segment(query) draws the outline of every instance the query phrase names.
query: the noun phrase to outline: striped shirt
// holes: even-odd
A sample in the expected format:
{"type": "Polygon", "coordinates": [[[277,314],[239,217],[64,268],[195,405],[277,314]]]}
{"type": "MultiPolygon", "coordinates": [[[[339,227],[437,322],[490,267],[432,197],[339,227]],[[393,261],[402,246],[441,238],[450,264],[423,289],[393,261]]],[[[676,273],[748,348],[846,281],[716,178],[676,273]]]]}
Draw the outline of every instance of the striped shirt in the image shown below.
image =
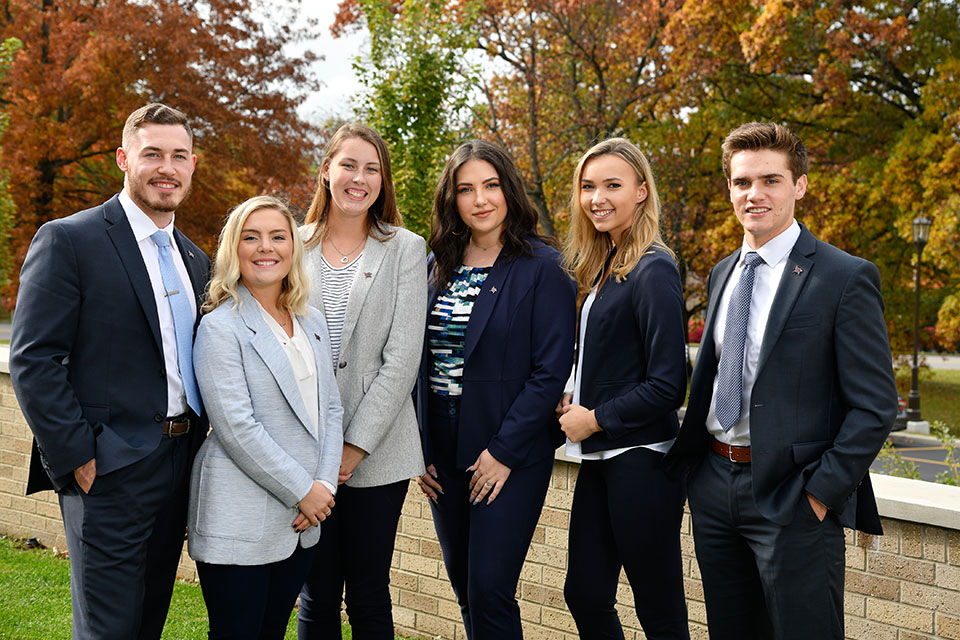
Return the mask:
{"type": "Polygon", "coordinates": [[[321,254],[320,266],[321,288],[321,293],[330,340],[333,366],[336,371],[339,359],[345,314],[352,286],[359,268],[360,256],[348,265],[338,268],[331,266],[321,254]]]}

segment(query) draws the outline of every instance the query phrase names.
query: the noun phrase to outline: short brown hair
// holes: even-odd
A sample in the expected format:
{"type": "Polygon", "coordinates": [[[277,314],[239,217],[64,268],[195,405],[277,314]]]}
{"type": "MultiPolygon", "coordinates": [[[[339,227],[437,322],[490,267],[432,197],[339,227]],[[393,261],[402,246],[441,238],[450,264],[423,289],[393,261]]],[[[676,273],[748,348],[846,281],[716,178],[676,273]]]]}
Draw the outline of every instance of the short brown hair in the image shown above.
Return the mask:
{"type": "Polygon", "coordinates": [[[151,103],[137,109],[128,116],[122,134],[122,145],[126,147],[131,136],[145,124],[180,125],[184,127],[192,144],[193,134],[186,115],[179,110],[160,103],[151,103]]]}
{"type": "Polygon", "coordinates": [[[787,128],[775,123],[750,122],[739,126],[728,134],[722,145],[722,164],[725,177],[730,180],[730,162],[733,155],[738,152],[752,150],[771,150],[783,152],[787,155],[789,168],[792,174],[793,183],[808,172],[808,154],[803,142],[787,128]]]}

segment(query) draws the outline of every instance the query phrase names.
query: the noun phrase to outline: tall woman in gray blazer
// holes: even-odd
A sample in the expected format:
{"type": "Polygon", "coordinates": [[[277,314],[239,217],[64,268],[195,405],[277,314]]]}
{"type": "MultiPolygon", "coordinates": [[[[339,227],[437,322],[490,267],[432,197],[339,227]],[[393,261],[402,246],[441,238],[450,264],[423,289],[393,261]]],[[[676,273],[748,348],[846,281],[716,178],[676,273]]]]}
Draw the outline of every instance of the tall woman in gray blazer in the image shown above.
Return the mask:
{"type": "Polygon", "coordinates": [[[196,375],[212,429],[196,458],[192,472],[188,521],[190,554],[196,561],[210,624],[209,639],[282,638],[295,600],[310,564],[320,532],[318,524],[331,514],[342,445],[342,408],[330,363],[330,347],[324,316],[307,306],[308,285],[301,263],[303,247],[290,211],[277,199],[261,196],[248,200],[232,211],[221,234],[215,267],[196,340],[194,356],[196,375]]]}
{"type": "Polygon", "coordinates": [[[333,353],[326,366],[334,371],[344,407],[343,428],[344,446],[336,513],[326,522],[312,570],[301,592],[298,630],[300,639],[340,638],[340,612],[344,593],[353,636],[357,640],[394,638],[389,573],[398,521],[410,479],[424,472],[417,423],[411,398],[420,358],[426,310],[426,255],[424,239],[400,227],[402,220],[396,205],[388,152],[384,141],[374,130],[354,122],[341,127],[329,141],[321,165],[318,188],[301,232],[306,242],[305,266],[312,281],[310,300],[326,317],[333,353]]]}

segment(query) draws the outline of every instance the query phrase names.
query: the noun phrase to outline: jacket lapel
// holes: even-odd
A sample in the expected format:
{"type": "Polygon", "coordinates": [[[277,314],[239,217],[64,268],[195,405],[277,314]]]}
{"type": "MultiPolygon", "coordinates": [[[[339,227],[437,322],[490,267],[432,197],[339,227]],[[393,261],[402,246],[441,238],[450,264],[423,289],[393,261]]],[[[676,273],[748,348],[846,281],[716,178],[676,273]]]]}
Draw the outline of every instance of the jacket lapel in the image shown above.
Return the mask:
{"type": "Polygon", "coordinates": [[[514,261],[507,260],[502,253],[495,262],[483,285],[471,312],[465,335],[464,363],[469,359],[491,315],[497,301],[504,294],[503,290],[505,281],[514,261]]]}
{"type": "Polygon", "coordinates": [[[387,250],[384,243],[371,236],[367,240],[360,259],[360,264],[349,295],[347,306],[345,311],[340,353],[345,352],[357,323],[362,308],[366,298],[377,276],[378,272],[387,250]]]}
{"type": "Polygon", "coordinates": [[[258,303],[241,283],[237,288],[242,301],[239,311],[244,322],[255,334],[250,343],[270,371],[288,404],[306,430],[315,437],[312,423],[309,419],[304,402],[299,392],[299,388],[288,359],[280,343],[261,315],[258,303]]]}
{"type": "MultiPolygon", "coordinates": [[[[713,343],[712,336],[720,301],[729,278],[737,264],[742,250],[739,248],[734,252],[718,264],[712,275],[710,284],[713,290],[709,296],[708,306],[703,335],[708,336],[711,344],[713,343]]],[[[701,339],[701,344],[705,341],[701,339]]]]}
{"type": "Polygon", "coordinates": [[[788,257],[771,308],[763,338],[757,368],[758,376],[778,339],[798,297],[805,284],[814,265],[812,257],[817,249],[815,237],[801,224],[801,234],[788,257]]]}
{"type": "Polygon", "coordinates": [[[108,224],[107,232],[116,249],[129,278],[148,323],[160,353],[164,353],[159,325],[159,318],[152,286],[143,258],[129,223],[116,195],[103,205],[105,219],[108,224]]]}

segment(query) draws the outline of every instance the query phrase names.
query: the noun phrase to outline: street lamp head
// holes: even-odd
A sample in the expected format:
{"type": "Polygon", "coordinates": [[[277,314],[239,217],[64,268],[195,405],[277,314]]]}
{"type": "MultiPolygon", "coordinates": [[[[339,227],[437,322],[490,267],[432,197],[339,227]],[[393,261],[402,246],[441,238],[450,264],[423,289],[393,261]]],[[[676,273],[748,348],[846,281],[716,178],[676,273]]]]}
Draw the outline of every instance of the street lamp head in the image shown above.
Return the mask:
{"type": "Polygon", "coordinates": [[[918,250],[920,250],[928,243],[932,222],[933,221],[921,215],[912,221],[912,235],[914,244],[917,245],[918,250]]]}

